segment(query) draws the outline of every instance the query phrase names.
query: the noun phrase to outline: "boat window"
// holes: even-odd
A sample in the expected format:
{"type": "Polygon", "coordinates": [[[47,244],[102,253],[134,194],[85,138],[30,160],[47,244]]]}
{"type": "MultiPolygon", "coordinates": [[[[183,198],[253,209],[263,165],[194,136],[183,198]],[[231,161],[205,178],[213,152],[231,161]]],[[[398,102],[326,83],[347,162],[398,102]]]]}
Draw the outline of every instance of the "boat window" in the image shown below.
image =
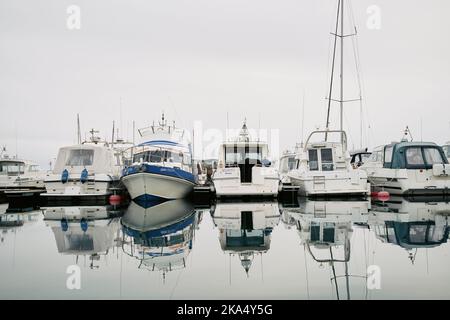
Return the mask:
{"type": "Polygon", "coordinates": [[[309,151],[308,149],[309,159],[309,167],[311,171],[317,171],[318,169],[318,153],[316,149],[310,149],[309,151]]]}
{"type": "Polygon", "coordinates": [[[0,174],[6,174],[12,176],[21,174],[25,174],[24,173],[25,166],[24,163],[18,162],[3,162],[5,163],[0,163],[0,174]]]}
{"type": "Polygon", "coordinates": [[[450,145],[446,146],[445,145],[444,150],[445,152],[447,157],[450,158],[450,145]]]}
{"type": "Polygon", "coordinates": [[[187,165],[191,165],[192,163],[191,157],[190,154],[181,154],[178,156],[182,157],[183,161],[183,163],[187,165]]]}
{"type": "Polygon", "coordinates": [[[67,167],[68,166],[91,166],[93,163],[94,154],[94,150],[82,149],[72,149],[74,150],[70,150],[69,156],[66,162],[67,167]]]}
{"type": "Polygon", "coordinates": [[[422,153],[422,148],[418,147],[411,147],[406,149],[406,156],[407,164],[410,166],[421,166],[423,167],[425,165],[422,153]]]}
{"type": "Polygon", "coordinates": [[[385,147],[384,156],[384,163],[391,163],[392,161],[393,150],[393,146],[391,145],[385,147]]]}
{"type": "Polygon", "coordinates": [[[289,157],[288,160],[288,169],[289,171],[295,169],[296,167],[296,162],[295,157],[289,157]]]}
{"type": "Polygon", "coordinates": [[[244,154],[244,150],[243,148],[239,148],[232,146],[226,146],[225,149],[225,162],[227,166],[232,165],[237,165],[237,164],[242,162],[243,160],[244,154]]]}
{"type": "Polygon", "coordinates": [[[442,158],[441,154],[437,148],[424,148],[424,152],[426,161],[428,165],[432,165],[438,163],[445,163],[444,159],[442,158]]]}
{"type": "Polygon", "coordinates": [[[31,165],[30,168],[30,172],[38,172],[39,170],[39,166],[37,165],[31,165]]]}
{"type": "Polygon", "coordinates": [[[332,171],[333,169],[333,160],[332,149],[330,148],[323,148],[325,149],[321,149],[321,157],[322,171],[332,171]]]}
{"type": "Polygon", "coordinates": [[[409,239],[411,243],[425,243],[427,240],[427,230],[428,226],[426,225],[410,225],[409,239]]]}

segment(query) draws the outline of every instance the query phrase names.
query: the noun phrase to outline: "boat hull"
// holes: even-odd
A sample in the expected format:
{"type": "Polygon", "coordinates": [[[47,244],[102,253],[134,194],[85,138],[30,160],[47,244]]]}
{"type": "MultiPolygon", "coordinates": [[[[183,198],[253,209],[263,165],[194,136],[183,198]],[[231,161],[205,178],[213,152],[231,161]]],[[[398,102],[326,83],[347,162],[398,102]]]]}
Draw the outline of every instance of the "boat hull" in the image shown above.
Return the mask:
{"type": "Polygon", "coordinates": [[[280,184],[279,177],[275,170],[271,168],[253,168],[252,178],[252,182],[246,183],[241,181],[240,171],[236,168],[226,168],[215,172],[213,180],[216,196],[219,197],[238,197],[242,196],[257,197],[275,197],[278,195],[280,184]]]}
{"type": "Polygon", "coordinates": [[[367,176],[364,172],[356,170],[352,171],[334,171],[315,173],[308,172],[300,173],[292,172],[289,176],[291,183],[299,188],[298,194],[302,196],[313,197],[345,197],[368,196],[370,193],[370,185],[367,180],[367,176]]]}
{"type": "Polygon", "coordinates": [[[144,172],[132,174],[122,177],[122,181],[129,193],[131,198],[134,200],[141,198],[146,198],[144,201],[150,200],[147,198],[158,198],[168,200],[185,198],[192,190],[195,184],[191,181],[180,178],[158,174],[144,172]]]}
{"type": "Polygon", "coordinates": [[[113,188],[120,188],[120,181],[118,177],[112,177],[108,175],[96,176],[96,179],[90,179],[83,183],[79,180],[71,179],[64,183],[60,180],[60,176],[55,175],[53,176],[48,176],[45,182],[46,193],[42,195],[49,197],[90,197],[107,196],[113,194],[113,188]]]}

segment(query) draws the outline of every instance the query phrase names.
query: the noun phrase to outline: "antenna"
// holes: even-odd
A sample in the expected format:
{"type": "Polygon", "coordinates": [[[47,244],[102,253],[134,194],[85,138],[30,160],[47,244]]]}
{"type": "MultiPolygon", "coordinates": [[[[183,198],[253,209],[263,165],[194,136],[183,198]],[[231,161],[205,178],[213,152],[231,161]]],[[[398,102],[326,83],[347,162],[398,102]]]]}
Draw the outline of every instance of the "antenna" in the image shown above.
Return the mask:
{"type": "Polygon", "coordinates": [[[258,117],[258,135],[257,139],[258,137],[258,142],[260,141],[260,137],[261,123],[261,112],[259,112],[258,117]]]}
{"type": "Polygon", "coordinates": [[[115,127],[115,122],[113,119],[112,134],[112,141],[111,143],[113,147],[114,145],[114,141],[115,127]]]}
{"type": "Polygon", "coordinates": [[[81,144],[81,136],[80,121],[79,114],[77,114],[77,134],[78,144],[81,144]]]}
{"type": "Polygon", "coordinates": [[[134,119],[132,123],[133,129],[132,127],[133,133],[133,146],[135,143],[135,123],[134,119]]]}
{"type": "Polygon", "coordinates": [[[229,135],[229,113],[227,110],[226,115],[226,125],[225,140],[227,140],[230,138],[226,136],[229,135]]]}
{"type": "Polygon", "coordinates": [[[304,122],[305,116],[304,118],[305,104],[305,90],[303,89],[302,105],[301,124],[301,146],[303,146],[304,138],[304,122]]]}
{"type": "Polygon", "coordinates": [[[17,121],[15,124],[15,137],[16,151],[15,149],[16,153],[15,158],[18,159],[18,132],[17,121]]]}

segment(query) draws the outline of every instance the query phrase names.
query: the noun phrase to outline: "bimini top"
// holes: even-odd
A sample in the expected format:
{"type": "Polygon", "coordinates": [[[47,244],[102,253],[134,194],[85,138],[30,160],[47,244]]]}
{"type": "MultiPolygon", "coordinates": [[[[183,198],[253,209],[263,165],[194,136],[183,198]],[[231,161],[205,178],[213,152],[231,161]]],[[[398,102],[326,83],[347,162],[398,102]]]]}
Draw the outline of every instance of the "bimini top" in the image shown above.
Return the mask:
{"type": "Polygon", "coordinates": [[[394,143],[384,146],[383,168],[400,169],[432,169],[433,165],[439,163],[449,164],[442,148],[434,143],[430,142],[397,142],[399,143],[394,143]]]}
{"type": "Polygon", "coordinates": [[[58,156],[52,173],[59,174],[65,169],[68,169],[69,171],[74,173],[79,171],[80,173],[85,167],[89,172],[96,173],[113,173],[119,164],[119,160],[115,157],[114,152],[111,148],[99,145],[83,144],[71,146],[63,147],[59,149],[58,156]]]}

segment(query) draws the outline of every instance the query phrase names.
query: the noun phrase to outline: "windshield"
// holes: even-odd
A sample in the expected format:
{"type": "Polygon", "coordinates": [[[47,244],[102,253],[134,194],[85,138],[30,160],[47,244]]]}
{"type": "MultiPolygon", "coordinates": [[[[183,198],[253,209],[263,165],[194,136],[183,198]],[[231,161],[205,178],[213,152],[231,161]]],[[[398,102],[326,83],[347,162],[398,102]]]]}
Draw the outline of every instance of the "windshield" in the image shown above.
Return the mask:
{"type": "Polygon", "coordinates": [[[262,148],[258,147],[240,146],[225,146],[225,161],[226,165],[230,165],[245,164],[246,160],[250,163],[260,164],[262,159],[262,148]]]}
{"type": "Polygon", "coordinates": [[[408,147],[405,153],[406,163],[408,168],[431,168],[434,164],[447,163],[446,159],[442,155],[439,149],[435,147],[408,147]]]}
{"type": "Polygon", "coordinates": [[[163,150],[150,150],[152,151],[147,151],[135,154],[133,158],[133,162],[139,162],[144,161],[142,162],[157,163],[165,162],[178,163],[183,163],[183,153],[181,152],[175,152],[163,150]]]}
{"type": "Polygon", "coordinates": [[[24,163],[20,162],[0,162],[0,174],[7,175],[16,175],[23,174],[24,172],[25,167],[24,163]]]}
{"type": "Polygon", "coordinates": [[[94,150],[84,149],[73,149],[75,150],[70,150],[69,156],[66,162],[67,167],[68,166],[91,166],[93,163],[94,154],[94,150]]]}

